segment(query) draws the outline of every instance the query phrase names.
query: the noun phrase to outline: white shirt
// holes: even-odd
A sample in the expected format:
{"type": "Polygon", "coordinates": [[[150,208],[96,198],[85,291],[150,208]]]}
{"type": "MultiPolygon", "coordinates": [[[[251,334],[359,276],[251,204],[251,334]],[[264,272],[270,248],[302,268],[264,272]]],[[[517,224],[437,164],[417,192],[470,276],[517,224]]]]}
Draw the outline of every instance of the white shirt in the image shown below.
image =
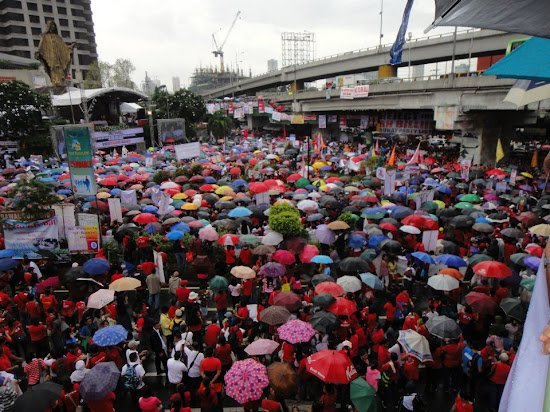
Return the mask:
{"type": "Polygon", "coordinates": [[[184,351],[187,357],[187,362],[188,376],[191,378],[195,378],[200,377],[200,364],[204,358],[203,354],[197,351],[192,351],[185,346],[184,351]]]}
{"type": "Polygon", "coordinates": [[[174,348],[173,348],[171,353],[171,357],[174,357],[175,352],[178,351],[183,352],[183,348],[192,343],[192,341],[193,333],[191,332],[182,333],[183,337],[183,338],[175,344],[174,348]],[[186,336],[186,333],[189,333],[187,334],[191,336],[186,336]]]}
{"type": "Polygon", "coordinates": [[[170,358],[167,362],[167,369],[168,367],[167,375],[168,381],[173,384],[177,384],[181,382],[183,377],[183,373],[188,371],[187,366],[183,362],[179,360],[175,360],[174,358],[170,358]]]}
{"type": "MultiPolygon", "coordinates": [[[[140,380],[140,384],[138,385],[137,389],[140,389],[144,387],[143,377],[145,376],[145,371],[142,365],[138,363],[133,363],[132,366],[136,365],[135,366],[136,375],[138,376],[140,380]]],[[[125,376],[124,375],[126,371],[129,366],[125,364],[122,368],[121,372],[121,376],[125,376]]]]}

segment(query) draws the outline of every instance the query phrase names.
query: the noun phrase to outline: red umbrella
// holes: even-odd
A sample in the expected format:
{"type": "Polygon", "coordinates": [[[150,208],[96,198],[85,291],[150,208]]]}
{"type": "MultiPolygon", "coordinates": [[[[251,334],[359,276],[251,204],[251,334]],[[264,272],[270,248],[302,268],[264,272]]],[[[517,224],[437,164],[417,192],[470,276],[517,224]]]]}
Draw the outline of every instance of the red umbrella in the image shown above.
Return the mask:
{"type": "Polygon", "coordinates": [[[296,262],[295,256],[293,254],[286,250],[277,250],[272,256],[272,260],[282,264],[285,265],[290,265],[296,262]]]}
{"type": "Polygon", "coordinates": [[[324,349],[312,355],[307,358],[306,369],[307,371],[316,376],[326,383],[348,384],[359,376],[353,364],[347,355],[339,351],[334,350],[324,349]]]}
{"type": "Polygon", "coordinates": [[[317,247],[314,245],[305,245],[303,250],[299,255],[300,260],[304,263],[311,263],[311,259],[315,256],[319,255],[319,251],[317,247]]]}
{"type": "Polygon", "coordinates": [[[269,190],[267,186],[264,183],[260,182],[254,182],[256,183],[251,183],[249,186],[250,191],[253,193],[263,193],[268,191],[269,190]]]}
{"type": "Polygon", "coordinates": [[[100,211],[105,212],[109,210],[109,208],[108,204],[102,201],[94,201],[96,200],[89,202],[91,208],[94,208],[100,211]]]}
{"type": "Polygon", "coordinates": [[[286,178],[287,182],[294,182],[298,180],[303,177],[299,174],[297,173],[293,173],[295,174],[291,174],[287,179],[286,178]]]}
{"type": "Polygon", "coordinates": [[[53,292],[53,290],[58,288],[60,284],[59,278],[56,275],[55,277],[51,277],[37,284],[36,291],[36,293],[44,293],[45,290],[48,286],[53,292]]]}
{"type": "Polygon", "coordinates": [[[302,307],[302,302],[300,296],[299,296],[292,292],[282,292],[274,297],[273,302],[274,306],[281,306],[292,312],[297,310],[302,307]]]}
{"type": "Polygon", "coordinates": [[[192,182],[200,182],[204,181],[204,177],[199,175],[194,175],[196,176],[192,176],[189,181],[192,182]]]}
{"type": "Polygon", "coordinates": [[[426,220],[423,216],[412,214],[402,219],[401,224],[406,225],[413,226],[419,228],[426,224],[425,220],[426,220]]]}
{"type": "Polygon", "coordinates": [[[315,292],[316,294],[327,293],[337,298],[343,295],[344,291],[343,287],[335,282],[326,281],[318,284],[315,288],[315,292]]]}
{"type": "Polygon", "coordinates": [[[101,185],[106,186],[116,186],[118,182],[116,178],[108,177],[110,178],[103,179],[100,183],[101,185]]]}
{"type": "Polygon", "coordinates": [[[485,261],[475,265],[473,268],[473,272],[481,276],[487,277],[500,278],[504,278],[508,277],[512,275],[511,269],[503,263],[495,261],[485,261]]]}
{"type": "Polygon", "coordinates": [[[225,234],[219,238],[217,242],[222,245],[228,246],[232,246],[236,245],[239,241],[240,240],[239,236],[231,234],[225,234]]]}
{"type": "Polygon", "coordinates": [[[542,257],[544,250],[542,247],[533,245],[526,248],[525,251],[526,252],[530,254],[538,257],[542,257]]]}
{"type": "Polygon", "coordinates": [[[133,221],[137,223],[144,224],[146,224],[154,222],[158,222],[158,218],[152,214],[150,213],[142,213],[134,217],[133,221]]]}
{"type": "Polygon", "coordinates": [[[212,192],[216,189],[210,184],[205,184],[199,187],[200,190],[206,192],[212,192]]]}
{"type": "Polygon", "coordinates": [[[378,226],[380,226],[380,228],[386,230],[394,232],[398,230],[393,224],[387,223],[382,223],[378,226]]]}
{"type": "Polygon", "coordinates": [[[421,228],[421,229],[426,230],[439,230],[439,223],[436,221],[430,218],[426,218],[424,219],[424,223],[421,228]]]}
{"type": "Polygon", "coordinates": [[[350,316],[358,310],[355,303],[345,298],[341,297],[336,297],[337,301],[329,306],[326,310],[339,316],[350,316]]]}
{"type": "Polygon", "coordinates": [[[363,199],[364,201],[372,203],[377,203],[379,200],[376,196],[370,195],[363,197],[363,199]]]}
{"type": "Polygon", "coordinates": [[[472,308],[476,312],[482,314],[492,314],[496,313],[499,309],[498,305],[490,296],[480,292],[469,292],[465,297],[466,301],[472,308]]]}
{"type": "Polygon", "coordinates": [[[241,172],[242,172],[240,168],[236,167],[232,167],[232,169],[231,167],[229,171],[230,173],[231,174],[241,174],[241,172]]]}
{"type": "Polygon", "coordinates": [[[437,162],[435,158],[427,157],[429,158],[424,159],[424,163],[430,165],[432,165],[436,163],[437,162]]]}

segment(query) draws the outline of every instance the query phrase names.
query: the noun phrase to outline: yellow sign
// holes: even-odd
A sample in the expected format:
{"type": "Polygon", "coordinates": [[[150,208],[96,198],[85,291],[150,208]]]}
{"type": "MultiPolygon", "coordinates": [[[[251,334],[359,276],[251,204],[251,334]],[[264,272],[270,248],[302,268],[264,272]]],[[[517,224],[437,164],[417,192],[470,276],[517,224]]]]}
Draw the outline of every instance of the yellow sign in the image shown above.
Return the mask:
{"type": "Polygon", "coordinates": [[[292,117],[291,124],[304,124],[304,119],[303,115],[293,115],[292,117]]]}

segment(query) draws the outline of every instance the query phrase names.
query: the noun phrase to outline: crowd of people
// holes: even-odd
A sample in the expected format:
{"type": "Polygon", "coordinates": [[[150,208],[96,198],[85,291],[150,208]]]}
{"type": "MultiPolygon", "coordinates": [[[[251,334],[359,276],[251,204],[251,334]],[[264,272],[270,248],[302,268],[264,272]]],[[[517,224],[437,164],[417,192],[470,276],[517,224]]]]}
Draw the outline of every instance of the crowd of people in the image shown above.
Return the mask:
{"type": "Polygon", "coordinates": [[[102,220],[102,235],[116,247],[102,249],[90,260],[68,268],[52,259],[24,260],[3,271],[0,280],[1,331],[0,336],[0,405],[3,411],[19,410],[25,400],[37,398],[47,390],[55,392],[42,410],[107,412],[127,410],[188,412],[195,406],[207,412],[241,404],[245,411],[344,410],[370,411],[497,410],[521,337],[527,308],[547,239],[544,234],[549,202],[537,170],[473,167],[465,173],[455,158],[445,152],[414,154],[421,173],[409,177],[404,168],[410,157],[402,147],[363,148],[352,144],[330,143],[330,152],[312,150],[309,169],[303,164],[302,147],[275,139],[260,150],[254,137],[238,139],[227,150],[204,144],[198,163],[177,161],[170,146],[145,155],[130,153],[126,159],[98,153],[95,166],[102,200],[134,189],[137,204],[122,205],[123,221],[111,220],[107,206],[100,199],[78,207],[96,209],[102,220]],[[384,181],[364,173],[365,164],[371,156],[380,156],[378,164],[397,171],[395,190],[384,190],[384,181]],[[100,372],[104,363],[112,363],[118,374],[110,388],[100,372]],[[57,276],[66,290],[52,290],[45,281],[57,276]],[[271,226],[280,215],[288,220],[277,225],[289,233],[277,233],[271,226]],[[153,181],[155,171],[164,173],[162,182],[153,181]],[[153,166],[145,167],[147,156],[154,156],[153,166]],[[210,161],[221,153],[224,162],[210,161]],[[171,206],[159,205],[167,197],[171,206]],[[290,233],[296,219],[299,228],[290,233]]]}

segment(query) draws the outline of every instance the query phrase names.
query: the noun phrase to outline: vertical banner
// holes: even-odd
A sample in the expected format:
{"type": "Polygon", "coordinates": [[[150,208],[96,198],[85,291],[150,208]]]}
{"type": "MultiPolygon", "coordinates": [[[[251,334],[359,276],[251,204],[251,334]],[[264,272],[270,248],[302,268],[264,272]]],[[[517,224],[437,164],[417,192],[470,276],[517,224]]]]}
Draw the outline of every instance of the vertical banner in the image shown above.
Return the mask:
{"type": "Polygon", "coordinates": [[[97,194],[97,190],[95,176],[93,170],[93,155],[89,130],[87,126],[73,126],[64,128],[65,144],[67,149],[71,178],[73,188],[75,196],[93,196],[97,194]]]}
{"type": "Polygon", "coordinates": [[[424,231],[423,233],[423,237],[422,242],[424,246],[426,252],[433,251],[435,252],[436,249],[439,232],[434,230],[429,230],[431,231],[424,231]]]}
{"type": "Polygon", "coordinates": [[[153,251],[154,258],[154,262],[157,267],[156,271],[160,278],[160,282],[162,283],[166,283],[165,277],[164,270],[163,262],[161,253],[157,252],[158,251],[153,251]]]}
{"type": "Polygon", "coordinates": [[[339,127],[342,128],[346,128],[347,124],[347,117],[344,115],[340,115],[339,118],[339,127]]]}
{"type": "Polygon", "coordinates": [[[469,173],[471,165],[471,160],[462,160],[460,164],[461,169],[460,174],[461,172],[461,178],[464,180],[468,181],[469,179],[469,173]]]}
{"type": "Polygon", "coordinates": [[[137,198],[135,189],[130,189],[132,190],[125,190],[120,192],[121,194],[121,204],[124,205],[137,204],[137,198]]]}
{"type": "Polygon", "coordinates": [[[367,115],[361,115],[360,120],[360,129],[367,129],[369,126],[369,116],[367,115]]]}
{"type": "Polygon", "coordinates": [[[261,114],[265,112],[265,104],[264,100],[259,100],[258,103],[258,112],[261,114]]]}
{"type": "Polygon", "coordinates": [[[86,235],[87,248],[85,253],[96,253],[99,249],[99,221],[98,216],[93,214],[79,213],[78,218],[79,226],[84,227],[86,235]]]}
{"type": "Polygon", "coordinates": [[[111,223],[115,222],[116,221],[120,223],[122,223],[123,222],[121,206],[121,202],[120,199],[116,198],[109,198],[108,201],[109,211],[111,223]]]}
{"type": "Polygon", "coordinates": [[[327,120],[326,115],[319,115],[319,128],[323,129],[327,128],[326,127],[327,120]]]}
{"type": "Polygon", "coordinates": [[[67,229],[76,226],[75,219],[75,204],[63,204],[52,205],[52,209],[53,209],[57,218],[58,226],[58,234],[60,239],[67,239],[67,229]]]}
{"type": "Polygon", "coordinates": [[[388,170],[386,169],[385,177],[384,182],[384,194],[389,195],[390,195],[395,192],[395,188],[396,180],[397,169],[388,170]]]}
{"type": "Polygon", "coordinates": [[[233,102],[229,102],[228,107],[228,113],[230,113],[230,114],[234,113],[234,106],[233,102]]]}
{"type": "Polygon", "coordinates": [[[411,9],[415,0],[408,0],[404,11],[401,25],[397,35],[396,40],[392,47],[390,51],[390,65],[396,65],[401,64],[402,60],[402,56],[403,48],[405,44],[405,37],[407,30],[411,9]]]}
{"type": "Polygon", "coordinates": [[[512,169],[510,173],[510,185],[515,185],[517,176],[517,169],[512,169]]]}

